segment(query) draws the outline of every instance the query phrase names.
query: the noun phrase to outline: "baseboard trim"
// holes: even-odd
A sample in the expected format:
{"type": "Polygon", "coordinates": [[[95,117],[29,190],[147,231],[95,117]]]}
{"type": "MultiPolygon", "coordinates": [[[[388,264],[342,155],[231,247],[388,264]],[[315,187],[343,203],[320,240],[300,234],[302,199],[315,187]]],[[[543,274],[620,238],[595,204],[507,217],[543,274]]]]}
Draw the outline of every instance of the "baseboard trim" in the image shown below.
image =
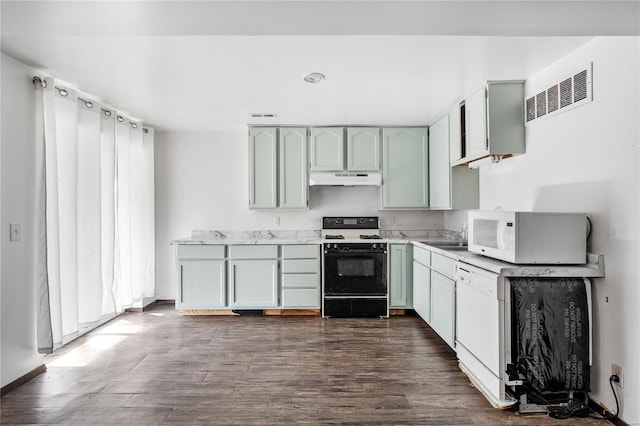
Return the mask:
{"type": "Polygon", "coordinates": [[[10,383],[0,389],[0,396],[3,396],[19,387],[20,386],[29,381],[40,374],[46,371],[46,365],[42,364],[29,372],[10,383]]]}
{"type": "Polygon", "coordinates": [[[172,300],[157,299],[153,301],[142,307],[134,307],[125,309],[125,312],[133,312],[135,313],[146,312],[150,310],[156,306],[162,304],[173,304],[176,302],[173,300],[172,300]]]}
{"type": "MultiPolygon", "coordinates": [[[[262,309],[262,315],[267,316],[320,316],[320,309],[262,309]]],[[[184,316],[210,315],[227,316],[241,315],[243,313],[236,312],[232,309],[181,309],[180,314],[184,316]]],[[[255,311],[251,314],[259,314],[260,309],[255,311]]]]}
{"type": "Polygon", "coordinates": [[[264,316],[320,316],[320,309],[264,309],[264,316]]]}
{"type": "Polygon", "coordinates": [[[623,420],[617,417],[613,418],[614,414],[612,413],[606,408],[599,403],[590,398],[589,399],[588,404],[591,409],[596,412],[602,416],[611,423],[617,426],[631,426],[623,420]]]}
{"type": "Polygon", "coordinates": [[[235,313],[230,309],[182,309],[179,311],[180,315],[187,316],[209,315],[214,316],[222,316],[229,315],[227,316],[239,315],[235,313]]]}

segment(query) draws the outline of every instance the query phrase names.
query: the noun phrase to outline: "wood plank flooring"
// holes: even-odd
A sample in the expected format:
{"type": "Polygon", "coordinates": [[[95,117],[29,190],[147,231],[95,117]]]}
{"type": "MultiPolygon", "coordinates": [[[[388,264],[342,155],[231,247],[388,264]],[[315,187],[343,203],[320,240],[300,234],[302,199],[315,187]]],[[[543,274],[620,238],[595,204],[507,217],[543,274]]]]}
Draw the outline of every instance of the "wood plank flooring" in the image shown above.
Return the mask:
{"type": "Polygon", "coordinates": [[[49,370],[1,398],[1,424],[155,425],[159,424],[188,425],[202,424],[247,425],[257,424],[450,425],[607,425],[607,421],[594,419],[554,420],[545,415],[520,415],[515,412],[494,410],[459,369],[454,352],[444,344],[426,324],[416,317],[394,317],[388,320],[370,319],[322,319],[318,317],[230,317],[182,316],[169,305],[159,305],[147,312],[125,314],[71,343],[45,359],[49,370]]]}

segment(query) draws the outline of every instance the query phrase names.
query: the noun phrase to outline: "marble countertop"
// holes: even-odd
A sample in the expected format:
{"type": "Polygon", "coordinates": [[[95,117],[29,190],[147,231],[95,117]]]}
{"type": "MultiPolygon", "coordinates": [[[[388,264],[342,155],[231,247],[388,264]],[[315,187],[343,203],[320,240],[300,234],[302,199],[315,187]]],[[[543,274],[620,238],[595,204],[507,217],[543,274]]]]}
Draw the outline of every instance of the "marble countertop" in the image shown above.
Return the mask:
{"type": "MultiPolygon", "coordinates": [[[[380,230],[381,240],[377,241],[393,244],[414,244],[456,260],[507,277],[540,276],[557,276],[604,277],[604,255],[596,254],[588,254],[587,263],[583,265],[521,265],[508,263],[470,252],[463,248],[454,246],[461,240],[459,232],[445,230],[380,230]]],[[[271,244],[322,244],[321,230],[259,230],[237,231],[203,230],[194,230],[190,237],[170,241],[174,245],[186,244],[190,245],[217,244],[223,245],[244,244],[250,245],[271,244]]]]}
{"type": "MultiPolygon", "coordinates": [[[[267,244],[318,244],[322,242],[320,230],[256,230],[236,231],[214,230],[194,230],[190,237],[174,240],[170,244],[246,244],[250,245],[267,244]]],[[[392,230],[380,230],[381,242],[404,244],[415,241],[448,242],[454,242],[459,240],[459,233],[445,230],[410,230],[406,231],[392,230]]]]}
{"type": "Polygon", "coordinates": [[[602,254],[587,253],[587,263],[582,265],[538,264],[525,265],[519,264],[514,264],[491,258],[459,248],[444,248],[413,241],[413,245],[422,246],[433,252],[439,253],[456,260],[497,274],[506,277],[538,277],[542,276],[551,277],[582,277],[593,278],[605,276],[604,257],[602,254]]]}
{"type": "Polygon", "coordinates": [[[193,230],[191,236],[186,238],[170,241],[173,245],[184,244],[219,244],[223,245],[234,244],[245,244],[249,245],[266,244],[319,244],[322,242],[319,230],[280,230],[276,231],[266,230],[232,231],[206,230],[193,230]]]}

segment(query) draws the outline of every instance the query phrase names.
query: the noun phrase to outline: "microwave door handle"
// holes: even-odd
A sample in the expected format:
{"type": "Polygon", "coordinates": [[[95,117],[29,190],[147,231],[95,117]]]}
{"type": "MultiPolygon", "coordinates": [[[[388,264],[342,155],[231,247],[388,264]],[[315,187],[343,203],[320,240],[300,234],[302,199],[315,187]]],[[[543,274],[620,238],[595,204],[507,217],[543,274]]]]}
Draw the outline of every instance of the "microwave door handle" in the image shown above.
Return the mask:
{"type": "Polygon", "coordinates": [[[502,220],[501,219],[498,223],[497,234],[497,244],[498,248],[501,252],[505,250],[506,246],[505,242],[506,226],[506,221],[502,220]]]}

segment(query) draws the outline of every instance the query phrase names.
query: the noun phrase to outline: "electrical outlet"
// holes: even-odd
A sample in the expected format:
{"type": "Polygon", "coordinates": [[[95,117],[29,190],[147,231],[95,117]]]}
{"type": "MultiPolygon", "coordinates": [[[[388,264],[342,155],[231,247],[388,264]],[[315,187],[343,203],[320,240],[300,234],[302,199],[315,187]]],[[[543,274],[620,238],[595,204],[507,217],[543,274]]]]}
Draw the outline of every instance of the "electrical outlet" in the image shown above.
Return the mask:
{"type": "Polygon", "coordinates": [[[273,223],[275,226],[279,226],[280,224],[280,217],[277,217],[277,216],[273,218],[273,223]]]}
{"type": "Polygon", "coordinates": [[[619,380],[618,382],[613,382],[615,383],[622,388],[623,388],[623,370],[622,366],[615,363],[612,363],[611,370],[612,368],[612,373],[610,374],[618,376],[619,380]]]}
{"type": "Polygon", "coordinates": [[[397,217],[391,217],[391,224],[395,226],[396,224],[397,226],[397,217]]]}

